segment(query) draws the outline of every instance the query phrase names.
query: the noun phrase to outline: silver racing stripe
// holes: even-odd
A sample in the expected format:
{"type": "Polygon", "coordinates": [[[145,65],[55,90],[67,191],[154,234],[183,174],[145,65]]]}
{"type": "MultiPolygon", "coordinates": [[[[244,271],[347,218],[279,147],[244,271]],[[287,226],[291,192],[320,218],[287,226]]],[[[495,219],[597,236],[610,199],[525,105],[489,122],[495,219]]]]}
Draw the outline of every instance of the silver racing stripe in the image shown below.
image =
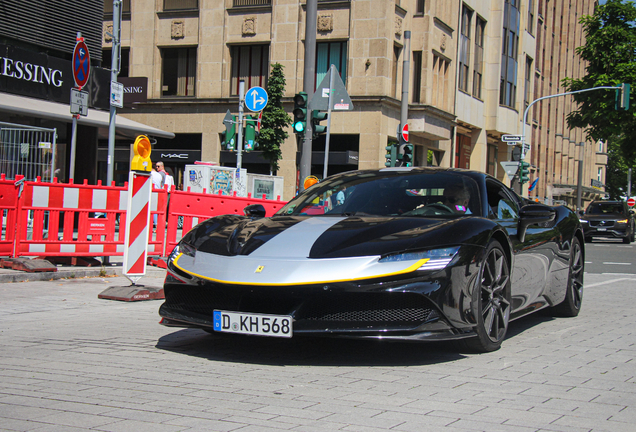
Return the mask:
{"type": "Polygon", "coordinates": [[[272,238],[249,255],[254,258],[275,256],[280,257],[304,258],[309,257],[311,249],[317,239],[334,225],[346,219],[346,217],[312,217],[298,223],[290,227],[272,238]]]}

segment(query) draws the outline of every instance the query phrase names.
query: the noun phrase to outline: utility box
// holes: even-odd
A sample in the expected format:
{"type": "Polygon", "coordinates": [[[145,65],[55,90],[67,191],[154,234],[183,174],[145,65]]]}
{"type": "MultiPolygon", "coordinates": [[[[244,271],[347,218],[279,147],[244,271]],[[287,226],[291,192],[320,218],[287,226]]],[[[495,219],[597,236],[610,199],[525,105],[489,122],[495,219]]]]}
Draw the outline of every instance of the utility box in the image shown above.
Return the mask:
{"type": "Polygon", "coordinates": [[[248,182],[248,186],[247,190],[253,198],[262,199],[264,194],[266,199],[275,200],[279,197],[282,199],[284,184],[284,177],[259,174],[247,174],[248,182]]]}
{"type": "Polygon", "coordinates": [[[247,197],[247,173],[246,169],[239,169],[232,167],[224,167],[215,165],[203,164],[189,164],[185,166],[184,181],[184,190],[188,191],[188,186],[191,192],[203,193],[218,194],[229,196],[233,196],[236,191],[236,196],[247,197]]]}

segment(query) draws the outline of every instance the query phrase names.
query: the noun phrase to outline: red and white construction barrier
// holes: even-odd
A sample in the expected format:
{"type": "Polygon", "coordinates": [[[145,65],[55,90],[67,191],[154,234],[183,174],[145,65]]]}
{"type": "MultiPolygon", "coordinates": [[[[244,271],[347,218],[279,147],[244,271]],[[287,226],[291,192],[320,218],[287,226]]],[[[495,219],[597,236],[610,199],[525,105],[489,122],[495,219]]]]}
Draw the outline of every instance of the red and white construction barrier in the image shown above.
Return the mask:
{"type": "Polygon", "coordinates": [[[129,186],[127,206],[127,221],[124,245],[124,257],[122,273],[127,276],[142,276],[146,274],[147,252],[149,236],[150,216],[150,206],[152,187],[152,181],[150,173],[143,172],[143,173],[131,171],[129,177],[129,186]]]}

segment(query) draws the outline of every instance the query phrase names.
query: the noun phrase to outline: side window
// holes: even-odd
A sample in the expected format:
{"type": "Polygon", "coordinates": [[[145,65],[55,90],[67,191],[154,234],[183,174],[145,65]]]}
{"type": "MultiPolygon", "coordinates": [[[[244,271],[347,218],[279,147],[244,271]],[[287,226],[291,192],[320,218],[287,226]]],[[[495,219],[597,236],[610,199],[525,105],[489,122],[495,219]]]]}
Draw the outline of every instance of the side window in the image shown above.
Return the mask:
{"type": "Polygon", "coordinates": [[[490,208],[490,213],[489,217],[497,219],[508,220],[513,220],[519,218],[519,205],[517,200],[512,194],[508,192],[505,186],[493,180],[487,180],[487,184],[488,204],[490,208]]]}

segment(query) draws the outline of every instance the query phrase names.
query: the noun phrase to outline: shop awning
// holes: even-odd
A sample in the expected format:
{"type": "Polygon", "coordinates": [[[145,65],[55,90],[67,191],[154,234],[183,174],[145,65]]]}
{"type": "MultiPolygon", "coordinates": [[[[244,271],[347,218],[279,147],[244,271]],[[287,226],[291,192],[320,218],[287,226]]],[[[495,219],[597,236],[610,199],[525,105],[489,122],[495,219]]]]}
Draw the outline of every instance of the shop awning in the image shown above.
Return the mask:
{"type": "MultiPolygon", "coordinates": [[[[0,93],[0,111],[16,114],[47,119],[57,121],[71,123],[73,119],[69,105],[5,93],[0,93]]],[[[120,115],[116,115],[116,133],[119,135],[125,135],[133,138],[141,134],[156,137],[167,138],[171,139],[175,137],[174,133],[161,130],[126,118],[120,115]]],[[[99,128],[109,128],[110,119],[109,112],[93,109],[88,109],[88,116],[81,116],[78,120],[78,125],[92,126],[99,128]]]]}

